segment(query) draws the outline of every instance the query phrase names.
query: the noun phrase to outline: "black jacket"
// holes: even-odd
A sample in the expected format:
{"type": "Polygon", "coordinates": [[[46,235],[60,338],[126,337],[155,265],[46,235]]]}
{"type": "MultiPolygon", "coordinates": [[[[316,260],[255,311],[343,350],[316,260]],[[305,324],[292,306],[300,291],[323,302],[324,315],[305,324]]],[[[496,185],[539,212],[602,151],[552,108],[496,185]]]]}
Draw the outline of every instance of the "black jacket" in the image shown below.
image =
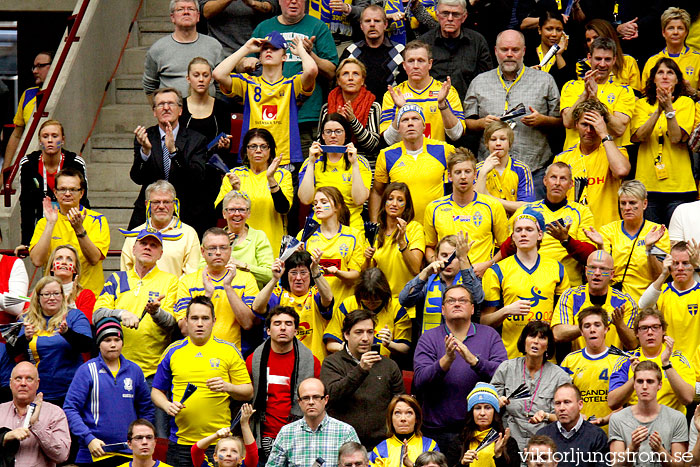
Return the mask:
{"type": "MultiPolygon", "coordinates": [[[[180,125],[176,138],[175,145],[177,149],[176,154],[172,159],[168,180],[174,185],[180,204],[180,219],[185,223],[192,226],[200,235],[212,225],[204,225],[201,214],[204,209],[204,202],[213,205],[214,200],[205,199],[203,186],[205,169],[207,141],[204,136],[180,125]]],[[[141,147],[137,140],[134,141],[134,159],[129,178],[141,187],[129,225],[130,230],[146,222],[145,194],[146,186],[158,180],[165,179],[163,160],[162,144],[160,139],[159,126],[148,127],[147,132],[152,148],[150,156],[144,162],[140,153],[141,147]]]]}
{"type": "MultiPolygon", "coordinates": [[[[43,217],[43,209],[42,204],[44,196],[49,196],[53,202],[57,200],[53,191],[47,186],[45,195],[44,188],[43,174],[39,172],[39,162],[41,155],[41,151],[36,151],[24,156],[20,163],[20,185],[21,189],[20,198],[21,222],[21,244],[28,246],[32,237],[36,223],[43,217]]],[[[70,151],[63,151],[64,159],[62,168],[70,168],[78,170],[86,179],[85,161],[81,157],[70,151]]],[[[81,199],[80,204],[85,207],[90,208],[86,189],[81,199]]]]}

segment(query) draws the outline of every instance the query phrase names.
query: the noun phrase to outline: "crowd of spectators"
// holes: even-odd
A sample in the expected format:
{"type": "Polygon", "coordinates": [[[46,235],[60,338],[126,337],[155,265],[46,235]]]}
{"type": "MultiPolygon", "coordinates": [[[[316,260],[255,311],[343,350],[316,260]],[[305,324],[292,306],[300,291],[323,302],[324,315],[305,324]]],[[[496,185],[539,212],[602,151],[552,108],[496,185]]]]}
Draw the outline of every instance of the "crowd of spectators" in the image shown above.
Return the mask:
{"type": "MultiPolygon", "coordinates": [[[[549,465],[700,465],[696,382],[700,382],[700,232],[697,228],[700,133],[700,6],[694,2],[504,1],[427,0],[375,3],[364,0],[170,0],[170,17],[175,29],[147,51],[142,85],[157,124],[136,127],[131,179],[141,188],[124,236],[120,270],[105,277],[102,265],[111,241],[107,216],[90,209],[85,159],[72,152],[60,121],[48,119],[38,129],[39,150],[20,160],[21,250],[45,273],[31,288],[23,262],[12,256],[0,256],[0,464],[23,466],[85,465],[112,466],[423,467],[549,465]],[[241,133],[231,132],[231,113],[243,113],[241,133]]],[[[33,65],[36,86],[23,93],[4,162],[9,166],[53,56],[40,51],[33,65]]]]}

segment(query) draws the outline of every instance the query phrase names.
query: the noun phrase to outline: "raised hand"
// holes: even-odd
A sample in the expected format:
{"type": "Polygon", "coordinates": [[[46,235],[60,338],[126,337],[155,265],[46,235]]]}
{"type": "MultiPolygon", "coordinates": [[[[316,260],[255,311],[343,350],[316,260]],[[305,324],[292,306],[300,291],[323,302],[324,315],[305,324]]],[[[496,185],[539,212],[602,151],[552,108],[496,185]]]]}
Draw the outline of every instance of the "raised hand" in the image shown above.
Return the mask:
{"type": "Polygon", "coordinates": [[[137,126],[134,132],[137,141],[146,156],[150,156],[151,151],[152,149],[152,145],[148,137],[146,127],[142,126],[137,126]]]}

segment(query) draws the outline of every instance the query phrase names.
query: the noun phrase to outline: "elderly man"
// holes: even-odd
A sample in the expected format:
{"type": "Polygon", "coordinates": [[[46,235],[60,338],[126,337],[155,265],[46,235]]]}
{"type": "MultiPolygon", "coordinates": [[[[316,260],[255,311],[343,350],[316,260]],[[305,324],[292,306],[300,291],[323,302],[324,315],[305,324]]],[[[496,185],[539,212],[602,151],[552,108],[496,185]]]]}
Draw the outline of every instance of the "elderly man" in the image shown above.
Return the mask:
{"type": "MultiPolygon", "coordinates": [[[[101,295],[97,299],[92,321],[97,324],[103,317],[114,317],[121,321],[124,330],[124,357],[138,365],[142,370],[148,383],[152,384],[157,365],[157,361],[170,342],[170,334],[176,325],[174,313],[178,282],[176,276],[160,270],[156,264],[163,254],[163,234],[156,231],[142,230],[137,237],[133,248],[134,266],[132,270],[113,273],[107,280],[101,295]]],[[[159,437],[165,437],[167,430],[167,422],[163,412],[156,411],[156,421],[159,437]]]]}
{"type": "Polygon", "coordinates": [[[617,47],[613,39],[599,37],[591,44],[588,58],[592,69],[585,73],[584,80],[578,79],[567,82],[562,89],[561,98],[561,113],[564,125],[567,129],[564,150],[574,145],[581,136],[577,130],[576,121],[573,112],[577,105],[587,100],[597,100],[607,107],[609,116],[606,120],[607,130],[606,134],[613,136],[616,146],[625,146],[630,144],[630,129],[629,125],[634,112],[635,98],[632,88],[627,86],[623,86],[609,79],[616,59],[617,47]]]}
{"type": "Polygon", "coordinates": [[[363,10],[360,19],[360,27],[365,39],[349,45],[340,57],[340,61],[351,56],[361,61],[372,74],[371,79],[365,81],[365,86],[375,97],[378,102],[384,95],[388,86],[395,86],[406,79],[405,71],[402,66],[404,45],[389,39],[386,33],[388,25],[386,13],[381,5],[373,4],[363,10]]]}
{"type": "Polygon", "coordinates": [[[321,379],[329,390],[329,414],[353,426],[364,446],[372,448],[386,438],[386,409],[393,397],[405,393],[401,371],[395,362],[371,349],[375,334],[374,312],[360,309],[348,313],[343,320],[342,330],[345,343],[344,349],[334,353],[324,360],[321,370],[321,379]]]}
{"type": "Polygon", "coordinates": [[[382,103],[382,114],[380,120],[380,131],[388,145],[392,145],[401,141],[402,136],[398,127],[399,123],[397,110],[407,104],[413,104],[420,107],[425,118],[424,136],[436,140],[445,141],[448,136],[452,141],[456,141],[463,135],[465,127],[464,115],[460,98],[457,92],[451,85],[451,78],[447,76],[444,83],[436,80],[429,74],[433,63],[431,46],[421,41],[412,41],[407,44],[403,52],[403,67],[406,72],[408,79],[400,84],[395,88],[391,87],[384,95],[382,103]]]}
{"type": "MultiPolygon", "coordinates": [[[[20,97],[16,113],[13,122],[15,126],[7,142],[2,169],[3,171],[9,167],[13,163],[15,153],[18,147],[25,128],[28,124],[35,110],[38,94],[48,74],[54,56],[53,52],[43,51],[35,56],[31,69],[34,79],[35,86],[29,88],[24,91],[20,97]]],[[[3,175],[0,171],[0,184],[3,180],[3,175]]]]}
{"type": "Polygon", "coordinates": [[[444,81],[450,76],[452,84],[460,96],[465,96],[470,83],[477,75],[493,68],[491,57],[486,40],[482,34],[462,26],[467,18],[466,0],[438,0],[436,9],[439,26],[418,38],[431,46],[433,55],[433,65],[430,72],[431,76],[440,81],[444,81]]]}
{"type": "Polygon", "coordinates": [[[58,202],[58,209],[53,206],[49,198],[45,198],[43,204],[44,216],[36,225],[29,247],[31,261],[36,268],[44,266],[55,247],[64,244],[70,244],[77,249],[82,272],[80,282],[83,287],[92,291],[95,295],[99,294],[104,283],[103,267],[102,263],[106,256],[110,243],[109,225],[105,216],[97,212],[80,206],[79,202],[86,189],[85,177],[78,170],[66,168],[57,174],[55,180],[55,191],[58,202]]]}
{"type": "Polygon", "coordinates": [[[569,199],[589,206],[594,215],[594,223],[596,228],[614,221],[619,220],[618,199],[617,193],[623,178],[627,176],[631,168],[626,148],[618,147],[609,131],[608,126],[611,116],[607,107],[597,99],[590,99],[578,103],[570,114],[580,138],[578,142],[555,157],[554,161],[568,164],[571,168],[574,184],[567,194],[569,199]]]}
{"type": "Polygon", "coordinates": [[[342,445],[349,441],[360,442],[353,427],[330,416],[326,413],[326,406],[328,402],[328,396],[324,383],[316,378],[306,378],[298,387],[297,395],[299,404],[304,415],[301,419],[285,425],[280,431],[274,442],[266,467],[312,466],[319,457],[324,461],[324,466],[331,467],[342,467],[337,463],[339,450],[342,445]]]}
{"type": "Polygon", "coordinates": [[[187,95],[189,90],[189,84],[187,80],[188,65],[191,59],[198,56],[206,59],[213,69],[223,58],[223,49],[220,43],[215,39],[197,32],[197,25],[200,17],[198,0],[170,0],[170,19],[174,26],[174,32],[156,41],[147,52],[144,67],[142,85],[150,104],[153,104],[154,93],[157,89],[169,87],[175,88],[183,95],[187,95]]]}
{"type": "MultiPolygon", "coordinates": [[[[252,37],[257,38],[263,38],[273,31],[281,33],[287,44],[291,44],[296,36],[302,40],[304,47],[316,64],[318,71],[315,88],[312,95],[302,104],[298,111],[297,117],[302,149],[302,154],[306,155],[313,139],[318,125],[318,118],[324,99],[323,90],[335,77],[335,72],[338,61],[338,56],[334,41],[328,26],[320,20],[306,13],[304,0],[280,0],[281,14],[260,23],[253,32],[252,37]]],[[[283,73],[286,78],[291,78],[302,71],[302,58],[288,49],[283,73]]],[[[255,58],[249,57],[239,64],[238,71],[252,72],[259,61],[255,58]]]]}
{"type": "Polygon", "coordinates": [[[174,466],[191,466],[191,448],[199,440],[215,432],[220,428],[231,424],[231,413],[229,405],[232,400],[248,401],[253,395],[253,387],[243,359],[237,348],[230,343],[213,337],[212,332],[216,321],[213,304],[209,298],[201,296],[193,299],[188,305],[185,314],[187,337],[172,344],[162,356],[153,383],[152,398],[155,405],[173,417],[170,434],[167,461],[174,466]],[[189,389],[190,384],[198,388],[184,403],[183,396],[189,389]]]}
{"type": "Polygon", "coordinates": [[[227,233],[222,228],[212,227],[204,233],[201,249],[206,265],[195,272],[182,277],[178,286],[176,313],[181,328],[186,336],[183,326],[186,322],[184,313],[193,298],[203,295],[210,299],[214,305],[216,321],[213,331],[214,337],[233,343],[240,349],[242,348],[241,335],[242,329],[248,330],[253,327],[255,316],[250,307],[259,291],[255,277],[249,272],[238,269],[230,263],[232,247],[227,233]]]}
{"type": "MultiPolygon", "coordinates": [[[[556,162],[547,167],[543,181],[546,192],[545,198],[527,205],[543,215],[546,225],[546,232],[539,250],[542,255],[550,257],[559,261],[564,265],[572,286],[579,286],[582,282],[581,268],[586,262],[588,257],[595,249],[586,236],[583,229],[593,227],[593,215],[588,207],[579,203],[567,200],[567,193],[573,185],[571,167],[561,162],[556,162]]],[[[516,249],[510,237],[501,246],[500,254],[504,257],[514,254],[516,249]]],[[[523,206],[516,211],[512,218],[517,218],[527,206],[523,206]]]]}
{"type": "Polygon", "coordinates": [[[557,446],[557,452],[563,453],[567,456],[558,464],[562,466],[592,466],[601,467],[606,466],[605,455],[609,452],[607,435],[602,429],[585,420],[581,412],[583,405],[581,392],[573,383],[566,383],[559,386],[554,393],[554,412],[557,418],[557,422],[544,426],[536,434],[548,436],[553,439],[557,446]],[[578,461],[583,456],[587,456],[588,461],[578,461]]]}
{"type": "Polygon", "coordinates": [[[472,294],[465,285],[455,284],[446,288],[442,300],[442,313],[445,325],[428,330],[420,338],[417,344],[414,360],[414,383],[416,390],[423,395],[423,434],[436,441],[440,449],[447,457],[448,465],[456,465],[459,460],[461,444],[459,440],[467,411],[467,397],[478,381],[489,381],[500,364],[508,358],[502,339],[494,329],[472,322],[474,307],[472,294]]]}
{"type": "Polygon", "coordinates": [[[551,324],[556,342],[570,342],[576,340],[576,349],[585,347],[585,341],[577,324],[577,316],[580,311],[590,306],[597,305],[605,309],[608,314],[607,321],[612,325],[605,339],[606,344],[630,350],[637,347],[638,341],[632,329],[637,315],[637,305],[631,296],[610,286],[614,269],[613,257],[605,250],[595,250],[588,258],[585,270],[588,283],[576,287],[567,289],[560,297],[555,309],[551,324]]]}
{"type": "Polygon", "coordinates": [[[447,156],[454,151],[454,147],[444,142],[430,139],[424,137],[426,122],[422,107],[416,104],[405,104],[398,110],[396,118],[401,141],[381,151],[377,159],[374,182],[370,195],[369,207],[370,217],[373,221],[377,220],[382,195],[387,184],[391,182],[403,182],[410,185],[414,208],[415,220],[422,223],[426,206],[432,201],[445,194],[444,177],[447,166],[447,156]]]}
{"type": "Polygon", "coordinates": [[[138,126],[135,130],[134,159],[130,172],[130,178],[141,187],[129,224],[129,230],[147,221],[145,191],[147,186],[159,180],[170,181],[179,195],[179,216],[182,221],[193,227],[200,235],[211,225],[204,225],[208,212],[213,209],[213,199],[206,199],[206,191],[201,189],[204,178],[207,140],[201,134],[180,126],[177,121],[182,112],[182,94],[174,88],[160,88],[153,93],[153,113],[159,124],[150,127],[138,126]]]}
{"type": "MultiPolygon", "coordinates": [[[[523,103],[527,115],[512,121],[515,137],[511,155],[527,165],[531,169],[537,197],[544,198],[542,182],[545,164],[551,159],[552,154],[547,138],[547,132],[562,125],[559,113],[559,92],[555,82],[550,74],[523,65],[525,42],[521,32],[513,30],[505,30],[498,35],[495,50],[498,65],[496,69],[483,73],[475,78],[469,86],[464,103],[464,111],[468,130],[482,132],[488,124],[499,119],[506,112],[523,103]]],[[[489,154],[485,144],[481,140],[479,151],[479,160],[485,159],[489,154]]]]}
{"type": "Polygon", "coordinates": [[[178,238],[163,244],[163,255],[157,264],[161,270],[173,274],[178,277],[194,272],[199,268],[201,258],[199,239],[195,230],[180,220],[178,211],[179,205],[174,187],[169,181],[159,180],[147,186],[145,193],[147,217],[146,223],[136,227],[134,232],[125,238],[121,253],[120,268],[123,272],[133,268],[134,262],[132,252],[136,237],[140,231],[149,228],[178,238]]]}
{"type": "Polygon", "coordinates": [[[700,343],[700,319],[697,315],[697,311],[700,304],[700,284],[694,279],[694,266],[689,244],[681,240],[671,248],[670,255],[665,259],[661,273],[655,281],[649,286],[640,299],[640,308],[656,306],[663,314],[668,324],[667,334],[676,341],[676,348],[689,357],[693,356],[700,343]],[[668,276],[672,276],[672,281],[667,283],[668,276]]]}
{"type": "Polygon", "coordinates": [[[14,452],[14,461],[16,466],[54,467],[58,463],[65,462],[68,457],[70,446],[70,437],[67,419],[61,408],[47,402],[43,402],[43,395],[37,392],[39,385],[38,371],[34,365],[28,362],[21,362],[12,371],[10,384],[13,400],[0,405],[0,426],[7,428],[11,431],[0,430],[0,442],[3,454],[14,452]],[[29,409],[34,412],[27,417],[29,409]],[[36,407],[30,409],[30,404],[36,407]]]}
{"type": "MultiPolygon", "coordinates": [[[[667,323],[662,314],[655,309],[647,308],[639,312],[634,328],[635,333],[640,343],[640,347],[632,352],[630,358],[622,359],[615,365],[615,370],[610,376],[609,382],[608,405],[614,410],[626,404],[631,405],[637,403],[639,395],[635,393],[636,386],[634,374],[639,363],[646,361],[652,361],[662,369],[663,373],[658,382],[662,385],[656,395],[659,403],[679,411],[685,414],[687,405],[693,400],[695,389],[695,374],[686,356],[682,353],[673,349],[675,341],[672,337],[666,335],[667,323]]],[[[612,435],[612,421],[610,434],[612,435]]]]}

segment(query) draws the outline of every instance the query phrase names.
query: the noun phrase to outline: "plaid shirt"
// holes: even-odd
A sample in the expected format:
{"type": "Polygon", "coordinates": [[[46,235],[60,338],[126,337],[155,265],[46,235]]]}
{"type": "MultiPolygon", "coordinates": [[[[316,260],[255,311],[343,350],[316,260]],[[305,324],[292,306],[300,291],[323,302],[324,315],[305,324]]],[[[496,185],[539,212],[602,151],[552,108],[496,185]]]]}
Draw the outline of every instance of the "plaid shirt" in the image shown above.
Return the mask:
{"type": "MultiPolygon", "coordinates": [[[[482,118],[488,115],[503,115],[507,103],[510,110],[521,102],[529,112],[530,106],[543,115],[553,117],[560,117],[559,108],[560,94],[555,82],[549,73],[526,67],[522,77],[517,83],[505,83],[512,86],[507,94],[499,76],[500,66],[477,76],[470,84],[464,103],[464,114],[466,118],[482,118]]],[[[552,154],[546,134],[542,129],[525,125],[518,119],[514,129],[515,137],[510,155],[526,164],[533,172],[543,167],[551,158],[552,154]]],[[[482,139],[479,149],[479,160],[484,160],[489,154],[482,139]]]]}
{"type": "Polygon", "coordinates": [[[273,445],[266,467],[310,467],[320,456],[325,462],[324,467],[337,467],[338,452],[340,447],[347,441],[360,441],[353,427],[331,417],[326,414],[324,419],[315,431],[311,429],[303,418],[284,426],[278,434],[273,445]]]}

